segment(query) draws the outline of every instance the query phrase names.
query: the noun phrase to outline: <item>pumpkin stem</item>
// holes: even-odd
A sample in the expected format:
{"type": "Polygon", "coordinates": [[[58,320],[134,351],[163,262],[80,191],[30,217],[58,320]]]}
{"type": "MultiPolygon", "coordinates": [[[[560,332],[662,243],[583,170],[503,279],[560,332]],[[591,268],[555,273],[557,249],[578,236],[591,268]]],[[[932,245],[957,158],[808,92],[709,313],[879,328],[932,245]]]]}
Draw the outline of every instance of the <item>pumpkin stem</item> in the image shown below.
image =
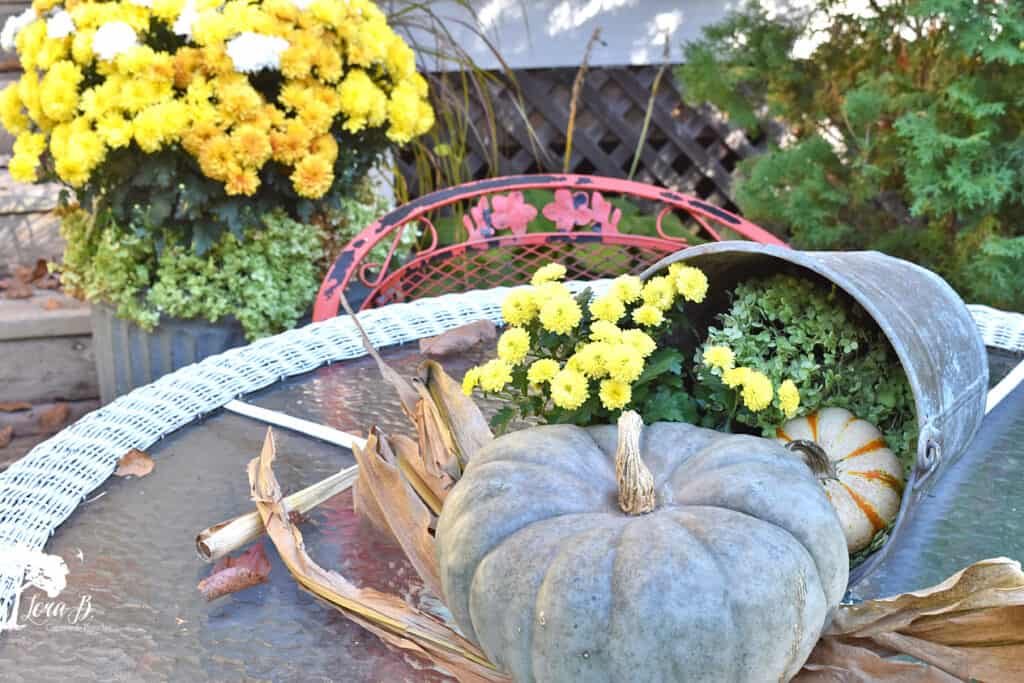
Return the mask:
{"type": "Polygon", "coordinates": [[[643,427],[643,421],[635,411],[625,411],[618,420],[618,441],[615,462],[619,496],[619,507],[628,515],[638,515],[650,512],[656,507],[653,476],[641,459],[640,438],[643,427]]]}
{"type": "Polygon", "coordinates": [[[820,480],[837,479],[838,475],[832,463],[824,449],[816,441],[799,439],[788,442],[785,446],[788,450],[799,453],[807,466],[811,469],[813,474],[820,480]]]}

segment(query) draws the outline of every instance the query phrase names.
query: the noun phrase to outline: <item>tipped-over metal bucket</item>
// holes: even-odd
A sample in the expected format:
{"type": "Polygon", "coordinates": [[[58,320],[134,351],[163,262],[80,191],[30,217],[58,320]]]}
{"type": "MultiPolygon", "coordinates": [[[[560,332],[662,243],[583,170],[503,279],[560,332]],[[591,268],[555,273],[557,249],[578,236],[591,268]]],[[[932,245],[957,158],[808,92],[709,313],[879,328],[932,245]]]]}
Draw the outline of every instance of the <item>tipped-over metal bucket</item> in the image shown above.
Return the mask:
{"type": "Polygon", "coordinates": [[[728,306],[727,294],[740,281],[785,270],[804,269],[843,289],[872,316],[892,345],[906,373],[914,395],[918,428],[917,457],[903,494],[900,510],[887,543],[850,574],[851,588],[876,568],[890,547],[897,543],[903,528],[934,482],[965,450],[982,422],[988,385],[988,363],[983,339],[963,301],[940,276],[912,263],[876,252],[806,252],[749,242],[727,241],[692,247],[666,257],[641,274],[644,280],[680,260],[703,269],[713,286],[707,300],[695,311],[694,320],[705,324],[728,306]]]}

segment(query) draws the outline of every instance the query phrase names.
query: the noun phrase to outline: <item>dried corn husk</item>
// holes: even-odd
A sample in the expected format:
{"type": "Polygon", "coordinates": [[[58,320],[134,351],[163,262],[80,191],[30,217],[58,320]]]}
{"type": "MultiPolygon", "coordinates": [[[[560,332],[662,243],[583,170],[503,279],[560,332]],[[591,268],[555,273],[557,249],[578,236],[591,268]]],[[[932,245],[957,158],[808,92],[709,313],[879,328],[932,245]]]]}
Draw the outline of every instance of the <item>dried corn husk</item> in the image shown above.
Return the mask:
{"type": "Polygon", "coordinates": [[[305,551],[301,533],[291,522],[279,486],[272,469],[275,451],[272,429],[269,430],[260,456],[249,463],[248,472],[252,495],[263,523],[284,564],[302,587],[329,604],[391,645],[428,658],[463,682],[469,683],[508,682],[508,678],[496,670],[477,647],[442,622],[410,606],[400,598],[371,589],[356,587],[339,574],[325,570],[315,563],[305,551]]]}

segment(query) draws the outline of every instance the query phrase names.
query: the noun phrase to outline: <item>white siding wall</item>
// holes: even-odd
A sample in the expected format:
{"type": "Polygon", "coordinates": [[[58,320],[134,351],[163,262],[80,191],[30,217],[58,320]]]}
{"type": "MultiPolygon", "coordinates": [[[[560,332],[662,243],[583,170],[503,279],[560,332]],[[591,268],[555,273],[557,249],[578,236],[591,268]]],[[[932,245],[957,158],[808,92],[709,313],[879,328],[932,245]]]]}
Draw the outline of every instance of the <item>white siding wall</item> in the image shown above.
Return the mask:
{"type": "Polygon", "coordinates": [[[581,60],[587,43],[596,26],[600,27],[603,44],[595,45],[590,57],[590,65],[658,64],[662,61],[664,40],[668,37],[672,62],[681,61],[680,47],[683,42],[698,37],[702,26],[719,20],[736,4],[736,0],[472,0],[476,18],[452,1],[435,3],[434,8],[439,16],[450,19],[445,25],[483,68],[500,68],[498,62],[482,40],[471,30],[459,24],[459,20],[475,25],[494,43],[512,68],[536,68],[578,66],[581,60]]]}

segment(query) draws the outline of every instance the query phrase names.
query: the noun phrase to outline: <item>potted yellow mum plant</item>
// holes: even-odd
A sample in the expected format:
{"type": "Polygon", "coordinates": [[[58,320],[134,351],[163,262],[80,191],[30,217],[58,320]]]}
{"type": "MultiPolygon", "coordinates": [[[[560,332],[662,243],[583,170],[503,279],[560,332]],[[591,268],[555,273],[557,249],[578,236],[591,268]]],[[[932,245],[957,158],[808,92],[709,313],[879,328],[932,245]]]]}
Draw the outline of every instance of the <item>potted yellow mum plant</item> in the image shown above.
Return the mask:
{"type": "Polygon", "coordinates": [[[417,73],[413,51],[390,27],[383,12],[368,0],[119,0],[115,2],[36,0],[26,12],[9,20],[0,37],[3,47],[16,49],[25,74],[0,94],[0,120],[16,138],[10,173],[25,183],[56,180],[67,186],[61,203],[67,247],[62,272],[65,288],[93,302],[101,385],[105,400],[176,366],[243,341],[293,326],[310,304],[326,263],[323,245],[339,243],[334,226],[350,223],[360,228],[377,210],[363,178],[387,146],[406,143],[430,129],[434,121],[425,80],[417,73]],[[166,343],[183,337],[196,338],[186,344],[166,343]],[[132,355],[148,358],[145,364],[132,361],[132,355]]]}

